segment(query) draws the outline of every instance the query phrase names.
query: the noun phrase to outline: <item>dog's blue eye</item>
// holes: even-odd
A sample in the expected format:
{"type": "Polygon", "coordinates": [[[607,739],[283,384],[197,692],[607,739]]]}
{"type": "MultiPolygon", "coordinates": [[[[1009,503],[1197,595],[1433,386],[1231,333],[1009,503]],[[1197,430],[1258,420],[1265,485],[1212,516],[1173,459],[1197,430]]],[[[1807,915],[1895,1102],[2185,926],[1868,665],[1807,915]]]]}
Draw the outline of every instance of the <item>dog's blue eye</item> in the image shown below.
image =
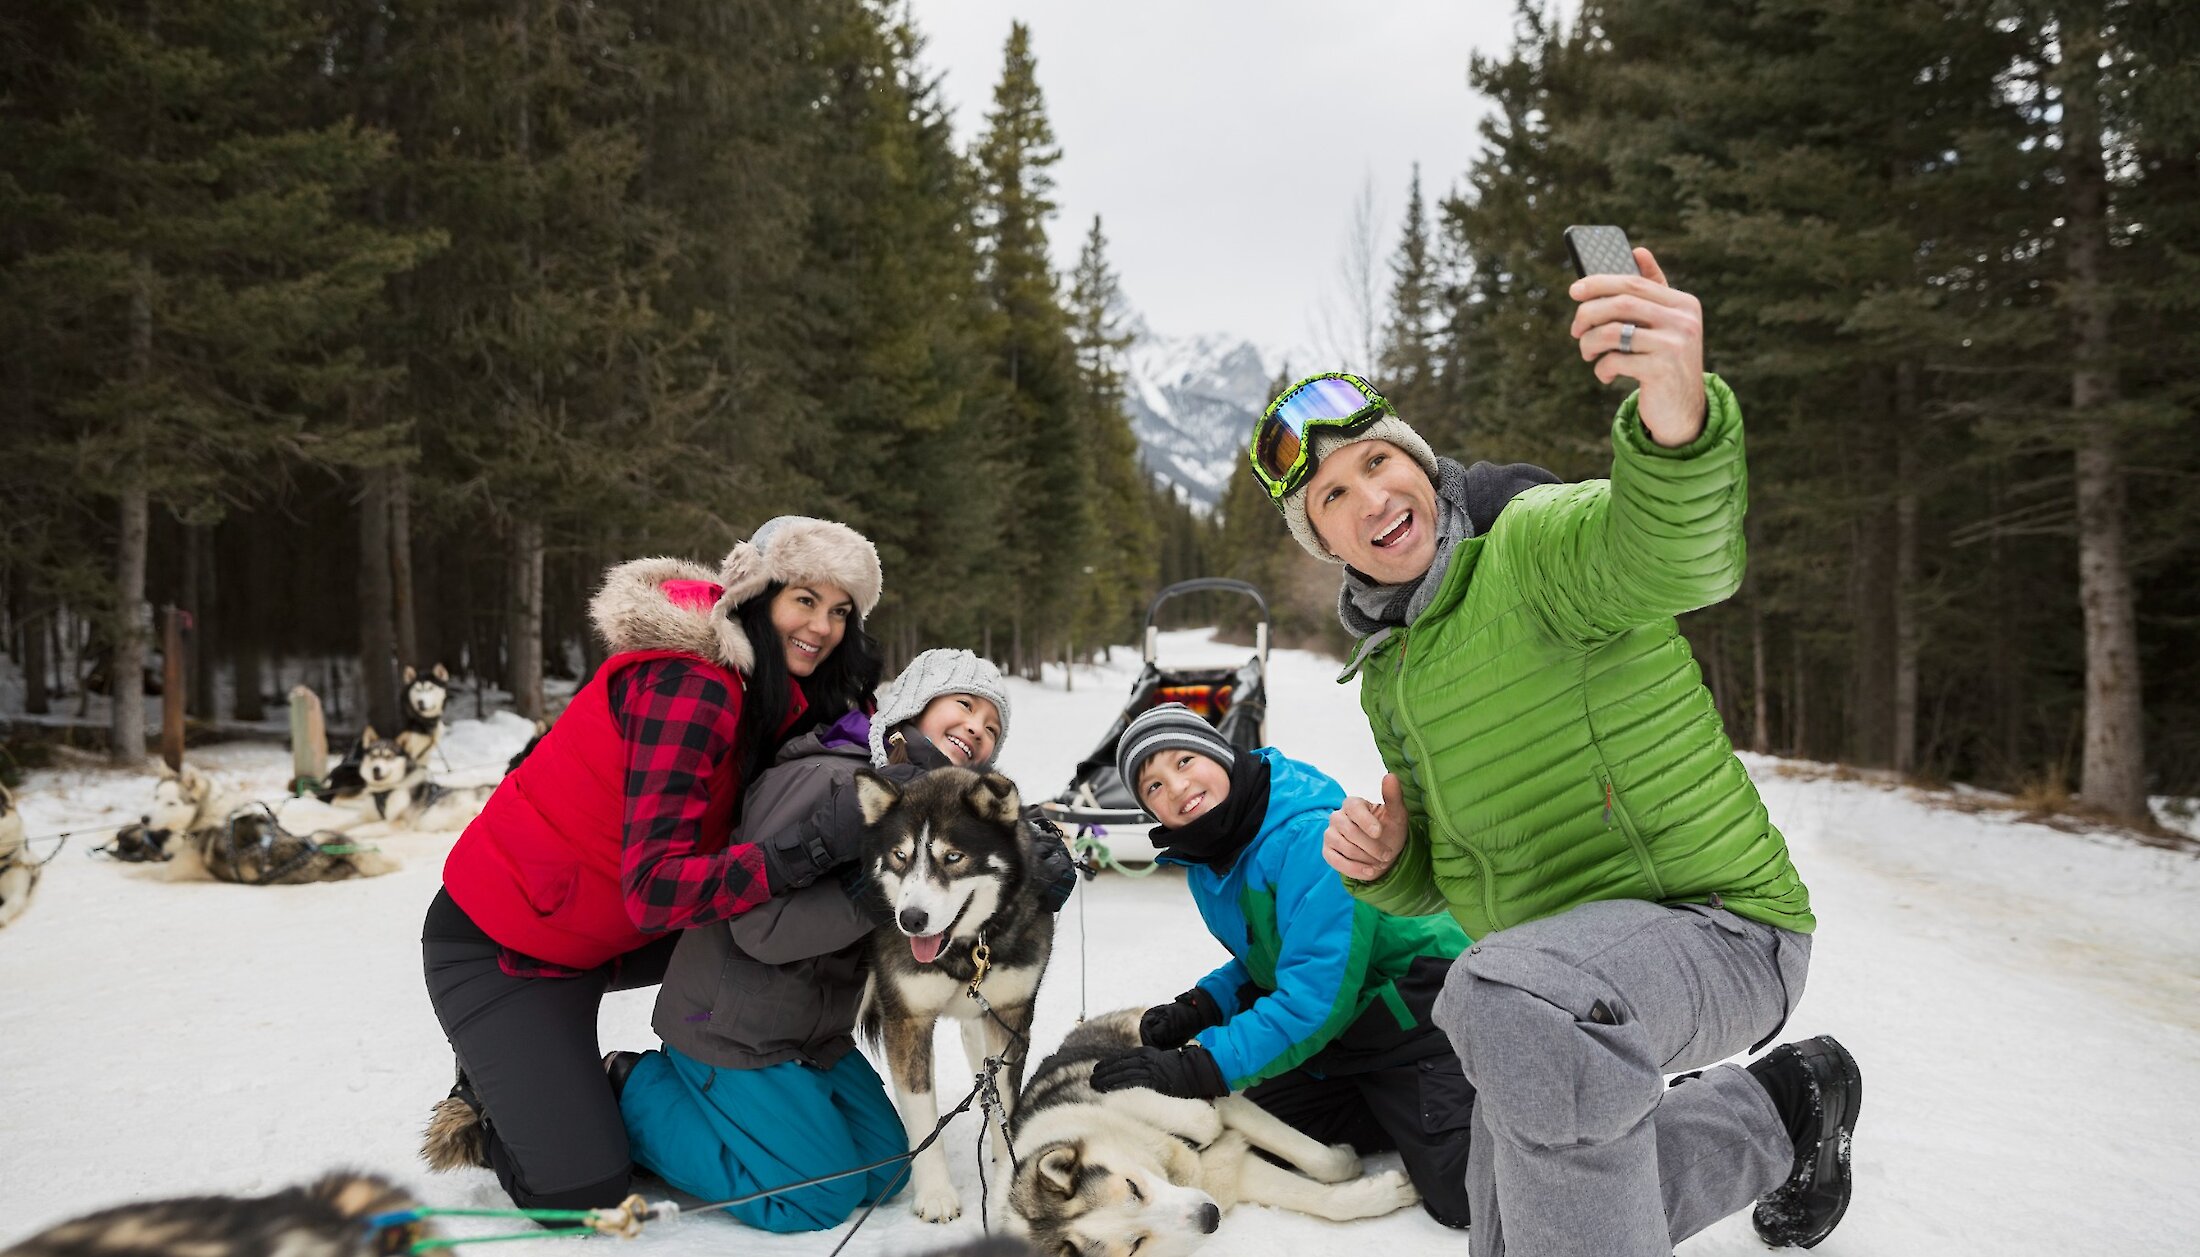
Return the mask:
{"type": "Polygon", "coordinates": [[[942,856],[942,863],[950,865],[959,864],[964,858],[962,854],[958,852],[949,852],[942,856]]]}

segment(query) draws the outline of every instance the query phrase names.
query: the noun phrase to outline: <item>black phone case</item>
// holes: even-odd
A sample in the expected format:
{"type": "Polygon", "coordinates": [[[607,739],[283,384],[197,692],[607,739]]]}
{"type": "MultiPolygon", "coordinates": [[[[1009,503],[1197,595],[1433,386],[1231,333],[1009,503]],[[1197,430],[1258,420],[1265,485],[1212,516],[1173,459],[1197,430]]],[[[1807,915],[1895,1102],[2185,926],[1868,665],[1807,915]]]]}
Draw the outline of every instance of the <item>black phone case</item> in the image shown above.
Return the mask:
{"type": "Polygon", "coordinates": [[[1598,225],[1594,226],[1570,226],[1565,229],[1564,236],[1577,275],[1602,274],[1640,275],[1640,270],[1633,258],[1630,244],[1623,230],[1617,226],[1598,225]]]}

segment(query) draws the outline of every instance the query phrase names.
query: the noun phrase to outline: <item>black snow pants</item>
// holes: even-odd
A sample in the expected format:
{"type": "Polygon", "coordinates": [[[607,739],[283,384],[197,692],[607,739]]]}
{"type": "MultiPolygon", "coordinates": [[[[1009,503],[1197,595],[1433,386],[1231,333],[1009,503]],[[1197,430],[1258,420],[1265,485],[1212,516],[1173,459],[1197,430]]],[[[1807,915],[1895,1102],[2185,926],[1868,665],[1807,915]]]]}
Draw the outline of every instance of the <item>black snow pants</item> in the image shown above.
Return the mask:
{"type": "Polygon", "coordinates": [[[597,1033],[599,1003],[604,992],[659,984],[678,938],[676,932],[577,977],[514,978],[499,968],[500,947],[441,889],[428,909],[421,940],[426,983],[435,1012],[483,1111],[489,1159],[506,1193],[521,1208],[591,1208],[615,1205],[629,1193],[632,1168],[623,1118],[602,1066],[597,1033]]]}
{"type": "Polygon", "coordinates": [[[1402,1028],[1390,1004],[1375,1002],[1336,1040],[1300,1067],[1246,1089],[1243,1095],[1295,1128],[1325,1143],[1347,1143],[1362,1154],[1396,1150],[1429,1215],[1446,1226],[1462,1229],[1470,1222],[1466,1178],[1475,1091],[1446,1035],[1433,1024],[1430,1009],[1448,971],[1450,962],[1424,957],[1396,987],[1415,1025],[1402,1028]]]}

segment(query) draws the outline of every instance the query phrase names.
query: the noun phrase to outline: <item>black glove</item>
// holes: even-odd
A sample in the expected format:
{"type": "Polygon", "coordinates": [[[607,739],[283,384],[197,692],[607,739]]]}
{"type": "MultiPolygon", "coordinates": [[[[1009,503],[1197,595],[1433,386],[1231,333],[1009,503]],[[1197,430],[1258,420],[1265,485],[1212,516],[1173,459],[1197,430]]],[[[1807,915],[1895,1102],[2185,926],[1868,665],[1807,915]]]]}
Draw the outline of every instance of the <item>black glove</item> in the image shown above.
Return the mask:
{"type": "Polygon", "coordinates": [[[763,838],[759,843],[765,859],[768,887],[774,896],[807,886],[843,865],[860,860],[863,827],[852,784],[835,784],[827,802],[790,830],[763,838]]]}
{"type": "Polygon", "coordinates": [[[1202,1029],[1222,1025],[1224,1017],[1212,997],[1202,989],[1196,987],[1176,997],[1171,1003],[1148,1008],[1140,1021],[1140,1038],[1143,1045],[1159,1048],[1176,1048],[1184,1046],[1202,1029]]]}
{"type": "Polygon", "coordinates": [[[1134,1088],[1143,1088],[1186,1099],[1220,1099],[1231,1091],[1209,1051],[1196,1044],[1173,1050],[1145,1047],[1107,1057],[1095,1065],[1092,1076],[1094,1089],[1103,1092],[1134,1088]]]}
{"type": "Polygon", "coordinates": [[[1052,820],[1036,814],[1036,809],[1028,809],[1025,815],[1034,828],[1032,883],[1039,889],[1042,904],[1048,911],[1057,913],[1066,905],[1077,883],[1078,871],[1062,831],[1052,820]]]}

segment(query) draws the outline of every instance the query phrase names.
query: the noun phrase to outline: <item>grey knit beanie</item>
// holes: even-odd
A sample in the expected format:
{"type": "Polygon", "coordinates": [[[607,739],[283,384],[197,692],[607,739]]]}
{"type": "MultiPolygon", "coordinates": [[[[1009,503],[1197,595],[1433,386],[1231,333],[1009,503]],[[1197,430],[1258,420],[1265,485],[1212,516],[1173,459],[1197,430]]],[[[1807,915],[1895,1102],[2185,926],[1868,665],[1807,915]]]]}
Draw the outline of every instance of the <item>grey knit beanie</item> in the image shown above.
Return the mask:
{"type": "Polygon", "coordinates": [[[1147,814],[1136,776],[1146,760],[1158,751],[1173,749],[1187,750],[1215,760],[1227,770],[1234,767],[1237,752],[1212,725],[1181,703],[1163,703],[1135,716],[1118,741],[1116,765],[1125,784],[1147,814]]]}
{"type": "MultiPolygon", "coordinates": [[[[1437,456],[1424,438],[1403,420],[1393,415],[1385,415],[1367,427],[1346,435],[1334,429],[1317,430],[1312,437],[1311,453],[1317,463],[1350,444],[1379,439],[1392,443],[1407,453],[1435,483],[1439,477],[1437,456]]],[[[1310,524],[1306,507],[1307,490],[1313,479],[1309,479],[1278,504],[1291,534],[1308,553],[1326,562],[1342,565],[1344,561],[1329,551],[1310,524]]]]}
{"type": "Polygon", "coordinates": [[[1008,734],[1010,705],[1001,673],[992,663],[967,650],[941,648],[926,651],[916,656],[887,689],[869,728],[872,764],[883,767],[887,761],[886,737],[900,724],[918,718],[931,701],[942,695],[962,693],[984,698],[994,703],[1000,715],[1000,735],[994,751],[995,759],[1008,734]]]}

